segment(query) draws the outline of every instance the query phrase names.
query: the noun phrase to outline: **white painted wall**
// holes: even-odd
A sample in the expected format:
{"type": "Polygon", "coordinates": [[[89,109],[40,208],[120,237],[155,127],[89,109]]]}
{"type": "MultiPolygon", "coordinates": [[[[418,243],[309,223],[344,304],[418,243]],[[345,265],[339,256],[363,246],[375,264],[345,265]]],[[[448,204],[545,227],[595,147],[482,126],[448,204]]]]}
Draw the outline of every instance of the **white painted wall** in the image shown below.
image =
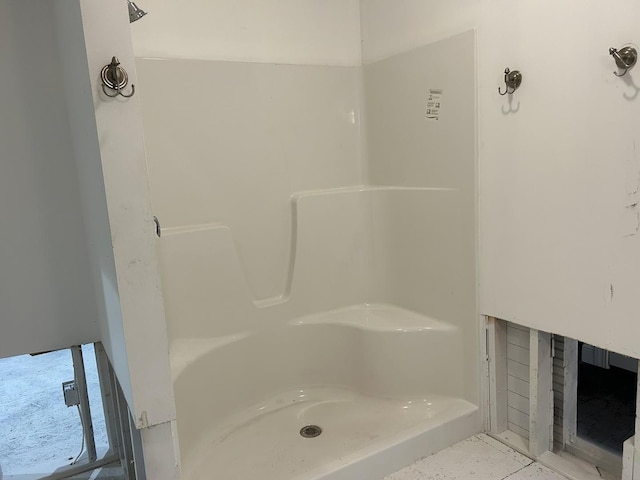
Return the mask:
{"type": "Polygon", "coordinates": [[[0,123],[0,357],[64,348],[72,345],[97,341],[100,337],[96,303],[92,286],[78,184],[66,115],[62,70],[58,62],[52,2],[45,0],[7,0],[0,2],[0,101],[2,108],[0,123]]]}
{"type": "MultiPolygon", "coordinates": [[[[116,53],[130,65],[131,79],[136,79],[125,4],[69,0],[12,0],[0,3],[0,73],[2,114],[0,118],[0,143],[2,147],[0,177],[0,357],[35,352],[99,341],[104,343],[138,427],[160,425],[155,431],[170,429],[175,413],[168,361],[168,345],[157,266],[154,229],[150,214],[145,157],[137,103],[112,102],[109,108],[96,92],[100,67],[116,53]]],[[[163,471],[152,478],[178,479],[177,461],[171,441],[153,446],[146,459],[153,468],[157,457],[163,458],[163,471]]],[[[154,434],[145,434],[146,443],[153,442],[154,434]]]]}
{"type": "MultiPolygon", "coordinates": [[[[103,335],[116,373],[131,376],[131,389],[125,392],[137,429],[175,420],[175,412],[169,371],[167,333],[157,260],[155,228],[151,212],[139,97],[110,99],[101,92],[99,77],[102,68],[116,54],[128,72],[131,84],[137,83],[126,5],[121,7],[87,0],[80,0],[82,33],[86,50],[81,62],[78,54],[75,62],[67,64],[67,73],[83,81],[76,91],[67,91],[76,157],[84,195],[85,213],[92,240],[94,268],[102,280],[99,295],[107,298],[107,316],[103,320],[103,335]]],[[[61,31],[67,26],[61,15],[61,31]]]]}
{"type": "Polygon", "coordinates": [[[203,0],[189,0],[177,2],[170,0],[143,0],[138,5],[150,13],[143,21],[138,22],[132,26],[136,57],[147,57],[240,61],[270,63],[352,66],[360,64],[359,2],[355,0],[281,0],[277,1],[251,0],[218,0],[214,2],[203,0]]]}
{"type": "Polygon", "coordinates": [[[624,79],[615,78],[608,48],[638,41],[637,34],[640,6],[628,0],[603,3],[574,0],[560,3],[549,1],[406,1],[401,8],[392,0],[362,0],[363,57],[366,62],[419,46],[438,37],[473,26],[478,26],[480,250],[480,312],[546,331],[552,331],[636,357],[640,356],[640,324],[636,318],[640,309],[640,251],[637,209],[640,162],[635,148],[639,140],[637,99],[638,69],[624,79]],[[497,94],[504,68],[521,69],[524,75],[523,87],[510,100],[497,94]]]}
{"type": "Polygon", "coordinates": [[[157,433],[143,432],[147,471],[156,472],[157,465],[163,464],[163,472],[157,478],[171,480],[179,478],[178,462],[170,433],[175,417],[175,406],[169,369],[167,333],[157,260],[155,228],[151,212],[138,97],[110,99],[101,92],[99,77],[102,67],[116,54],[128,72],[131,83],[137,83],[126,5],[85,0],[59,0],[55,5],[54,21],[57,25],[60,54],[64,66],[65,88],[61,93],[66,96],[72,148],[81,188],[81,199],[87,232],[96,296],[99,301],[99,318],[101,338],[122,387],[137,428],[163,432],[163,441],[157,443],[157,433]]]}
{"type": "MultiPolygon", "coordinates": [[[[518,38],[504,47],[504,61],[495,50],[485,52],[486,63],[497,66],[500,60],[527,70],[526,85],[514,98],[514,108],[520,103],[520,110],[514,115],[501,114],[506,102],[491,94],[487,79],[486,98],[482,105],[485,122],[481,175],[482,215],[482,303],[484,312],[507,319],[520,320],[543,331],[551,331],[636,357],[640,356],[638,313],[640,309],[640,271],[631,266],[640,264],[640,239],[637,207],[640,164],[635,145],[639,143],[639,114],[634,83],[640,78],[637,70],[624,80],[613,76],[614,65],[607,48],[638,40],[636,27],[640,16],[640,6],[632,2],[620,1],[608,4],[575,1],[562,4],[544,2],[525,3],[510,14],[523,20],[503,31],[507,38],[518,38]],[[570,71],[555,39],[561,39],[567,51],[575,51],[570,71]],[[543,36],[537,35],[541,24],[547,33],[543,36]],[[622,17],[615,14],[622,8],[627,13],[622,17]],[[557,88],[560,83],[572,88],[557,88]],[[553,7],[554,15],[545,14],[553,7]]],[[[486,43],[497,44],[499,36],[487,28],[486,43]]]]}
{"type": "Polygon", "coordinates": [[[102,166],[100,160],[100,147],[91,93],[92,89],[82,22],[80,2],[76,1],[55,1],[53,5],[52,23],[55,27],[63,82],[60,93],[66,104],[66,120],[70,128],[69,144],[71,149],[70,155],[75,165],[74,175],[78,180],[80,194],[78,202],[83,211],[89,254],[87,265],[91,270],[93,293],[97,301],[98,309],[97,320],[100,332],[99,338],[103,344],[126,397],[131,401],[132,389],[125,344],[122,317],[118,296],[116,277],[102,166]]]}

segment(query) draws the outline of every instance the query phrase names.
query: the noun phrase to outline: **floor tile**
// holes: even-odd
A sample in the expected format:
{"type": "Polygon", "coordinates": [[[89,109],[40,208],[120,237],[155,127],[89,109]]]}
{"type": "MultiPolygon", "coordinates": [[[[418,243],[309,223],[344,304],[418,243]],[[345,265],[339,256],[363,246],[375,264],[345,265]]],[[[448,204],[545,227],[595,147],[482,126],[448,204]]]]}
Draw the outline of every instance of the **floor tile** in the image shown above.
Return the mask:
{"type": "Polygon", "coordinates": [[[563,476],[519,453],[497,440],[484,434],[480,434],[457,444],[434,455],[423,459],[408,467],[386,477],[385,480],[567,480],[563,476]]]}
{"type": "Polygon", "coordinates": [[[524,468],[523,459],[513,454],[517,453],[502,451],[486,442],[480,437],[476,436],[459,443],[432,456],[419,461],[415,464],[388,477],[387,480],[467,480],[471,478],[475,480],[500,480],[524,468]]]}
{"type": "Polygon", "coordinates": [[[424,474],[417,470],[413,466],[409,466],[399,471],[385,477],[385,480],[422,480],[425,478],[424,474]]]}
{"type": "Polygon", "coordinates": [[[537,463],[528,466],[508,477],[504,480],[567,480],[565,477],[537,463]]]}
{"type": "Polygon", "coordinates": [[[524,466],[529,465],[534,462],[532,459],[526,456],[519,453],[503,443],[485,434],[481,434],[476,437],[484,442],[495,448],[499,451],[505,454],[522,465],[524,466]]]}

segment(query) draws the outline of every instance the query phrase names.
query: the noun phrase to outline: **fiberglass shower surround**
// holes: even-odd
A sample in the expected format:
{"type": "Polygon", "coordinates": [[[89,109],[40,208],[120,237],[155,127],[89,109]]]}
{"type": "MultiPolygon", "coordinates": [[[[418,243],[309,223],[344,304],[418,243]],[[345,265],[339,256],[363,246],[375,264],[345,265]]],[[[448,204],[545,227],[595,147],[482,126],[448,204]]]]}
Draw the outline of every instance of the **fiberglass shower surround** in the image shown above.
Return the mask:
{"type": "Polygon", "coordinates": [[[475,205],[473,141],[474,115],[474,36],[471,32],[364,67],[308,66],[202,60],[137,59],[154,211],[164,228],[158,241],[169,336],[183,479],[197,480],[214,474],[222,478],[313,479],[381,478],[421,457],[479,432],[477,318],[475,308],[475,205]],[[415,101],[422,103],[422,88],[406,79],[418,79],[421,85],[434,83],[424,64],[456,58],[437,88],[450,86],[450,110],[439,124],[411,139],[417,153],[438,146],[452,155],[445,163],[415,166],[398,155],[382,159],[396,140],[386,122],[394,124],[415,101]],[[368,111],[371,171],[382,186],[364,185],[358,154],[362,140],[359,115],[343,113],[368,111]],[[382,177],[391,159],[414,183],[382,177]],[[191,88],[168,96],[165,85],[187,81],[191,88]],[[387,99],[397,100],[395,114],[388,116],[387,99]],[[455,136],[441,133],[454,124],[455,136]],[[378,144],[383,136],[390,144],[378,144]]]}

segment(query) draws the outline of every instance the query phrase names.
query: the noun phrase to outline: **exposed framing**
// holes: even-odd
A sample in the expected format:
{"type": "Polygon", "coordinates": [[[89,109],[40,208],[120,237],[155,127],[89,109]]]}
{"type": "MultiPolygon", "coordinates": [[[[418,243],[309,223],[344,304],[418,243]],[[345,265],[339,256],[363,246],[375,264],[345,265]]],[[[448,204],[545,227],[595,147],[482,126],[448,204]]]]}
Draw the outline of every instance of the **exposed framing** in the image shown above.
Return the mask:
{"type": "MultiPolygon", "coordinates": [[[[507,322],[493,317],[486,317],[486,347],[487,381],[485,385],[488,417],[487,428],[488,433],[519,451],[560,472],[571,478],[578,480],[601,478],[598,468],[573,455],[592,461],[596,459],[604,465],[611,464],[612,457],[598,456],[600,449],[590,449],[590,443],[577,437],[578,340],[564,338],[562,364],[563,368],[562,429],[560,449],[556,440],[555,449],[563,452],[554,453],[554,394],[553,377],[554,343],[552,334],[530,328],[529,412],[529,440],[510,430],[507,418],[508,402],[507,373],[507,322]]],[[[622,480],[640,480],[640,446],[632,438],[625,442],[622,463],[622,480]]],[[[640,432],[640,395],[637,396],[635,432],[640,432]]],[[[637,388],[640,393],[640,374],[637,388]]]]}
{"type": "Polygon", "coordinates": [[[117,448],[118,443],[113,435],[113,431],[111,423],[112,418],[107,415],[107,411],[112,398],[109,389],[105,389],[102,380],[105,360],[108,368],[108,361],[101,344],[95,343],[96,357],[105,414],[105,420],[110,448],[103,457],[98,458],[96,449],[88,395],[82,348],[78,345],[70,348],[72,356],[75,380],[80,401],[79,408],[86,447],[86,461],[77,464],[62,468],[41,480],[61,480],[69,477],[113,464],[118,462],[117,448]]]}
{"type": "Polygon", "coordinates": [[[529,453],[538,456],[552,449],[553,413],[552,363],[551,334],[537,330],[530,329],[530,419],[529,428],[530,436],[529,453]]]}
{"type": "Polygon", "coordinates": [[[489,432],[497,435],[507,430],[507,385],[506,380],[507,376],[506,337],[506,322],[497,319],[490,316],[487,320],[487,356],[489,384],[489,392],[488,396],[489,404],[489,432]]]}
{"type": "Polygon", "coordinates": [[[101,349],[101,358],[100,363],[106,376],[101,379],[110,393],[109,409],[114,443],[118,447],[114,450],[118,454],[123,470],[125,480],[145,480],[146,476],[142,448],[142,438],[140,432],[135,426],[123,392],[116,375],[109,362],[104,349],[101,349]]]}
{"type": "Polygon", "coordinates": [[[121,388],[103,347],[101,343],[95,343],[95,349],[96,361],[102,398],[109,449],[102,457],[98,458],[95,445],[82,351],[80,346],[71,347],[74,369],[74,375],[80,399],[79,405],[86,445],[86,461],[72,466],[62,468],[41,480],[62,480],[80,474],[118,463],[122,466],[124,473],[124,480],[146,480],[142,455],[142,442],[140,433],[132,424],[132,420],[121,388]]]}
{"type": "MultiPolygon", "coordinates": [[[[578,436],[577,427],[578,352],[579,341],[564,337],[564,356],[563,360],[564,374],[563,397],[563,421],[562,450],[590,462],[598,465],[615,475],[625,477],[629,480],[633,478],[630,467],[630,463],[634,456],[629,454],[629,446],[623,446],[622,462],[618,456],[607,451],[578,436]]],[[[598,354],[603,357],[601,363],[608,363],[609,351],[604,351],[598,354]]],[[[638,407],[636,404],[636,421],[635,430],[637,433],[639,427],[637,417],[638,407]]]]}
{"type": "Polygon", "coordinates": [[[556,437],[556,449],[561,451],[575,442],[577,437],[577,396],[578,374],[578,341],[570,338],[562,337],[562,359],[561,363],[562,375],[562,385],[557,388],[562,388],[562,417],[561,434],[556,437]]]}
{"type": "Polygon", "coordinates": [[[71,349],[75,381],[78,391],[80,400],[79,409],[88,459],[89,464],[97,460],[97,455],[90,408],[82,348],[81,346],[73,346],[71,349]]]}
{"type": "Polygon", "coordinates": [[[537,456],[549,450],[552,443],[553,413],[551,334],[531,329],[529,340],[530,363],[529,376],[529,418],[528,422],[529,440],[508,429],[507,411],[508,407],[507,342],[507,322],[491,317],[487,321],[487,351],[489,370],[489,432],[495,435],[509,437],[511,443],[517,443],[518,448],[526,450],[528,454],[537,456]]]}

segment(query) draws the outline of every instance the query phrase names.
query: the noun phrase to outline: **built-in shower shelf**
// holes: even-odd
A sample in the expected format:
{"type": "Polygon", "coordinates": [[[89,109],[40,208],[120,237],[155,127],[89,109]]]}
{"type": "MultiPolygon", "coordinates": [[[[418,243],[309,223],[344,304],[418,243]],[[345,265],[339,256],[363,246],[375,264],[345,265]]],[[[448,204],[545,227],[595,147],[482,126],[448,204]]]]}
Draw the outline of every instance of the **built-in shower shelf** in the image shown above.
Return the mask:
{"type": "Polygon", "coordinates": [[[291,323],[295,325],[314,325],[321,324],[340,325],[360,328],[375,331],[404,332],[441,331],[454,331],[458,328],[452,324],[412,311],[388,304],[362,304],[296,318],[291,323]]]}

